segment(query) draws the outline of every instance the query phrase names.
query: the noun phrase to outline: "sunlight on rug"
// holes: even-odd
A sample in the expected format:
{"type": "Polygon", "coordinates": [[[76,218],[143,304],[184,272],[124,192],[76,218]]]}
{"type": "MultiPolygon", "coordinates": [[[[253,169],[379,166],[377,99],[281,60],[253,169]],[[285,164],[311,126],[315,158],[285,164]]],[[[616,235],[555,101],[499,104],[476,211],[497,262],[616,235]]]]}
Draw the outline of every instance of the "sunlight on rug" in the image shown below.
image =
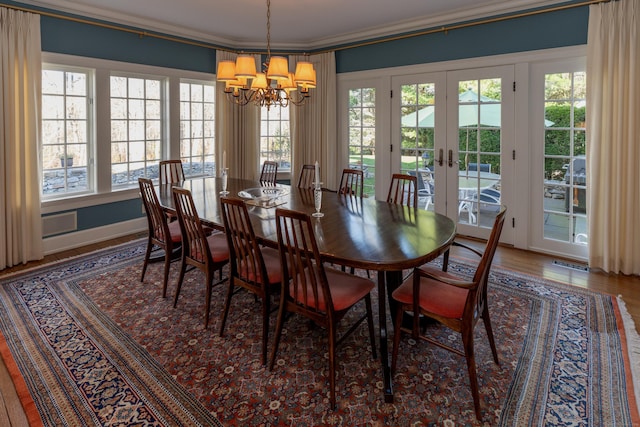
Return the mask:
{"type": "MultiPolygon", "coordinates": [[[[497,268],[492,269],[489,287],[490,310],[501,366],[494,364],[482,325],[476,328],[476,351],[483,423],[475,419],[464,359],[426,343],[403,339],[394,383],[394,404],[384,403],[379,360],[372,360],[365,325],[338,347],[337,411],[329,410],[326,333],[294,318],[287,320],[273,373],[260,364],[260,306],[251,295],[240,293],[234,299],[224,338],[217,335],[226,286],[214,287],[209,329],[202,328],[204,288],[200,272],[188,272],[175,310],[172,306],[178,264],[173,264],[167,299],[161,298],[162,265],[152,263],[143,284],[139,279],[144,247],[140,241],[0,279],[0,330],[45,425],[102,425],[138,423],[144,425],[418,426],[423,425],[635,425],[639,419],[631,372],[640,363],[637,355],[630,359],[628,347],[638,349],[638,336],[623,304],[614,297],[497,268]]],[[[450,269],[466,275],[474,270],[463,260],[455,259],[450,269]]],[[[447,340],[448,332],[429,326],[447,340]]]]}

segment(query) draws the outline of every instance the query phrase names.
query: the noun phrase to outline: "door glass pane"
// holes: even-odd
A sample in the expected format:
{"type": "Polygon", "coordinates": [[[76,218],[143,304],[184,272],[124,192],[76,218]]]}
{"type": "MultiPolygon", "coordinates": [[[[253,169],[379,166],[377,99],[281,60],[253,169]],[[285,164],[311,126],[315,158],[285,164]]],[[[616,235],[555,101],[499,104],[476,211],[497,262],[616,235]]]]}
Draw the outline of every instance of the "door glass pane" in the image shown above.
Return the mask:
{"type": "Polygon", "coordinates": [[[585,132],[586,92],[586,72],[569,72],[545,74],[545,109],[544,172],[544,198],[543,202],[544,216],[544,238],[581,245],[588,245],[586,199],[587,195],[586,182],[586,136],[585,132]]]}
{"type": "Polygon", "coordinates": [[[362,169],[364,174],[364,193],[366,197],[375,197],[375,124],[375,88],[359,88],[349,90],[349,133],[349,167],[355,169],[362,169]]]}
{"type": "Polygon", "coordinates": [[[416,175],[418,179],[418,207],[433,210],[433,196],[435,184],[433,170],[434,148],[435,98],[435,83],[413,83],[401,85],[401,159],[400,172],[405,174],[416,175]]]}
{"type": "Polygon", "coordinates": [[[502,81],[498,78],[460,81],[458,85],[458,142],[459,164],[458,201],[458,221],[465,224],[485,228],[491,228],[501,203],[500,161],[501,157],[501,117],[502,81]]]}

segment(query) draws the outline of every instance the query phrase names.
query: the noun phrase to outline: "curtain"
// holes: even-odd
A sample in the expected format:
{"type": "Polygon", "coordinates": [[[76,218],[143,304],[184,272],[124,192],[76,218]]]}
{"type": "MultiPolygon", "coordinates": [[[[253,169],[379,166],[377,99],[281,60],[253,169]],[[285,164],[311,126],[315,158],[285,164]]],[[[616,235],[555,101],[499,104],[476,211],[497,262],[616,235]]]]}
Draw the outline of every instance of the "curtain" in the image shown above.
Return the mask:
{"type": "MultiPolygon", "coordinates": [[[[224,92],[225,86],[223,82],[217,82],[216,89],[217,96],[216,121],[216,158],[221,160],[217,163],[218,175],[223,159],[231,177],[257,180],[259,176],[260,116],[260,108],[251,103],[245,106],[240,106],[228,100],[224,92]]],[[[219,50],[215,53],[217,62],[224,60],[235,60],[236,54],[219,50]]],[[[256,55],[256,61],[260,63],[260,56],[256,55]]]]}
{"type": "Polygon", "coordinates": [[[41,50],[40,15],[0,8],[0,62],[1,82],[0,91],[2,100],[0,106],[0,190],[3,197],[0,200],[0,269],[43,258],[41,209],[40,202],[41,173],[39,168],[40,160],[40,122],[41,100],[41,50]]]}
{"type": "Polygon", "coordinates": [[[320,178],[326,188],[336,189],[338,185],[338,145],[336,139],[337,132],[336,127],[336,76],[335,55],[334,51],[326,53],[308,56],[290,56],[293,70],[298,61],[307,61],[313,63],[316,70],[317,89],[310,89],[311,97],[303,106],[295,106],[290,107],[292,157],[291,182],[295,184],[303,164],[314,164],[317,160],[320,165],[320,178]]]}
{"type": "Polygon", "coordinates": [[[587,168],[589,235],[589,267],[612,273],[640,274],[640,41],[638,32],[640,7],[640,0],[621,0],[590,6],[587,49],[587,131],[588,137],[587,168]]]}

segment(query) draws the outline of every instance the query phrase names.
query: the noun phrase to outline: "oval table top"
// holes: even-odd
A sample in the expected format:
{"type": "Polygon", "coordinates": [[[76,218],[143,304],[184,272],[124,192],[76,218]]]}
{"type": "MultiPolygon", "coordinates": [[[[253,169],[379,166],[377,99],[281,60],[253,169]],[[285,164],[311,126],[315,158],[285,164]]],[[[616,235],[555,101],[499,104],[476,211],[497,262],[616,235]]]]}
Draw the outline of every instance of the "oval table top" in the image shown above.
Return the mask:
{"type": "MultiPolygon", "coordinates": [[[[325,260],[352,267],[382,271],[397,271],[421,265],[434,259],[448,248],[455,237],[456,229],[454,221],[444,215],[367,198],[361,198],[324,191],[321,210],[325,216],[312,219],[319,249],[325,260]]],[[[221,178],[206,177],[186,180],[179,185],[190,190],[202,221],[221,229],[223,222],[220,211],[220,197],[244,198],[247,202],[255,234],[266,245],[277,246],[277,236],[275,218],[276,207],[306,212],[310,215],[315,212],[313,190],[287,186],[275,186],[284,190],[274,192],[278,197],[269,202],[248,198],[246,193],[255,194],[255,188],[260,186],[255,181],[229,178],[228,183],[229,195],[220,196],[221,178]]],[[[161,205],[169,210],[173,209],[170,185],[157,187],[161,205]]]]}

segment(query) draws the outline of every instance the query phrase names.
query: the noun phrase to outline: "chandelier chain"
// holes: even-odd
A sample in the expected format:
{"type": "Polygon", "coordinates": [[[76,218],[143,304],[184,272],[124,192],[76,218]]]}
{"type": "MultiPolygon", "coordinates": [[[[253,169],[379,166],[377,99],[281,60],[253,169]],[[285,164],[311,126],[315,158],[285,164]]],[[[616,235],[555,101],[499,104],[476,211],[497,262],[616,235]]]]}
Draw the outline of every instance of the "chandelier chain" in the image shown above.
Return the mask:
{"type": "Polygon", "coordinates": [[[270,58],[271,54],[270,49],[270,15],[271,17],[270,8],[270,0],[267,0],[267,58],[270,58]]]}

